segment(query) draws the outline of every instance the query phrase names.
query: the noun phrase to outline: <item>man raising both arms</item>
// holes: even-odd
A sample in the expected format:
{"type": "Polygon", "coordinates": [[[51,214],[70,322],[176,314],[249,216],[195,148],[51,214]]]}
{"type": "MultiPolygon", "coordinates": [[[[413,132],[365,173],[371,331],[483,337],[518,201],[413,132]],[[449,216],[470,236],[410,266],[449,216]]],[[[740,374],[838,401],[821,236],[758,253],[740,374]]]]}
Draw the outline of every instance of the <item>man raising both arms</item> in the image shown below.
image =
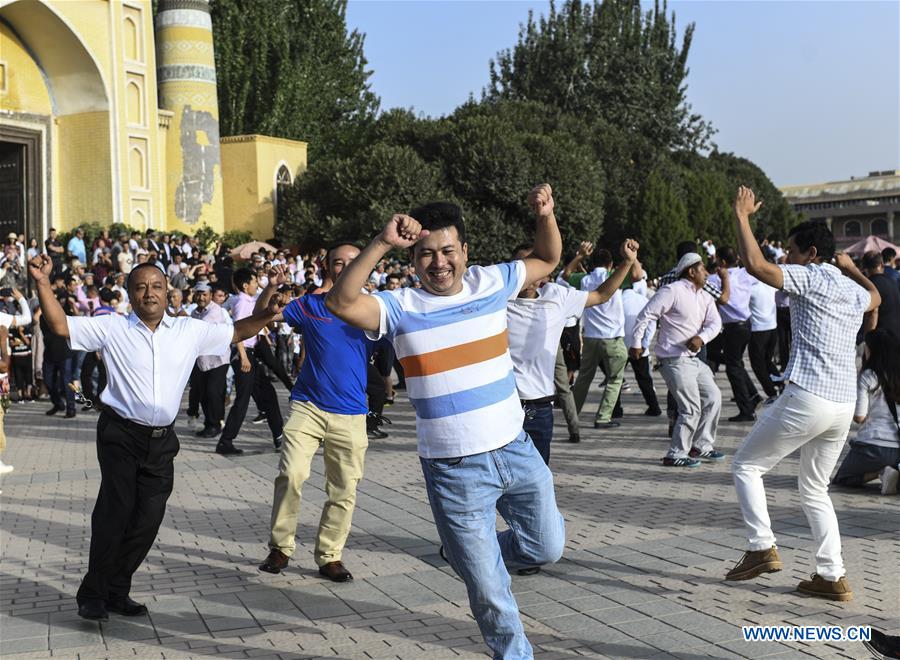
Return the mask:
{"type": "Polygon", "coordinates": [[[336,316],[376,337],[390,336],[405,372],[409,398],[416,411],[419,455],[434,519],[449,562],[466,585],[473,614],[495,658],[531,658],[533,654],[520,619],[507,568],[522,569],[558,561],[564,546],[564,523],[556,505],[552,475],[522,426],[523,416],[507,341],[507,304],[525,286],[549,276],[560,260],[561,244],[550,186],[545,184],[532,189],[527,202],[536,215],[536,233],[533,250],[526,259],[485,267],[467,267],[467,244],[461,208],[451,203],[432,203],[393,218],[347,269],[326,298],[326,305],[336,316]],[[393,248],[410,248],[422,289],[406,288],[364,296],[359,292],[376,264],[393,248]],[[509,524],[509,531],[495,532],[497,510],[509,524]]]}

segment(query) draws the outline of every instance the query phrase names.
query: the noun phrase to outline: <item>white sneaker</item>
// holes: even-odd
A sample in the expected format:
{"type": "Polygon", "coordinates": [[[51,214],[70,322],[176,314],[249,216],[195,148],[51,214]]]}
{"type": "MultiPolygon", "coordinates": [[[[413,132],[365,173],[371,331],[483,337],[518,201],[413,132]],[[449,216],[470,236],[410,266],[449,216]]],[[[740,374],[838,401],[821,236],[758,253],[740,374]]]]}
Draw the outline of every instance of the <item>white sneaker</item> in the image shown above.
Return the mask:
{"type": "Polygon", "coordinates": [[[196,428],[198,424],[199,417],[191,416],[187,416],[187,422],[188,428],[192,430],[196,428]]]}
{"type": "MultiPolygon", "coordinates": [[[[0,461],[0,475],[4,475],[9,473],[14,470],[14,466],[6,464],[0,461]]],[[[896,484],[895,486],[895,493],[896,491],[896,484]]]]}
{"type": "Polygon", "coordinates": [[[881,472],[880,478],[881,480],[881,495],[894,495],[898,493],[898,482],[900,482],[900,471],[890,466],[885,466],[881,472]]]}

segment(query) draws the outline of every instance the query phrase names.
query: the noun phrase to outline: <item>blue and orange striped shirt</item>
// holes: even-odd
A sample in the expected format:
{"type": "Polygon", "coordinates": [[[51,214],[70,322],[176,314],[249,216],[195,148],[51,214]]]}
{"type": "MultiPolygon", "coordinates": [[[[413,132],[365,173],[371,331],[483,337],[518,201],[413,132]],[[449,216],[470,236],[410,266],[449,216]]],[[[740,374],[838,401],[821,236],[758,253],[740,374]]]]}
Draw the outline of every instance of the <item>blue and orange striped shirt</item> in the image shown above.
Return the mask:
{"type": "Polygon", "coordinates": [[[386,335],[391,339],[405,374],[408,393],[417,417],[418,454],[424,458],[446,458],[466,456],[496,449],[512,441],[521,433],[523,420],[508,343],[506,306],[508,301],[515,298],[525,282],[525,263],[517,261],[487,267],[470,266],[462,278],[462,292],[449,296],[436,296],[422,289],[406,288],[374,294],[381,307],[381,319],[378,337],[386,335]]]}

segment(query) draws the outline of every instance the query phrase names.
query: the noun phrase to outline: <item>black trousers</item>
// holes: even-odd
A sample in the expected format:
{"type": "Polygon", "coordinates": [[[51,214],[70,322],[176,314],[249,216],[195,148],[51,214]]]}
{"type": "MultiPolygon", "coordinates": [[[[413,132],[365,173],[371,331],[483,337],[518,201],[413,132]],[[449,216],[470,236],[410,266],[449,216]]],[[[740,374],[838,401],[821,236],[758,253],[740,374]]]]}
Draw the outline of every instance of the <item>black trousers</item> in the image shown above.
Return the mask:
{"type": "Polygon", "coordinates": [[[792,335],[790,313],[790,307],[777,307],[776,311],[779,363],[782,373],[786,368],[789,360],[790,354],[792,335]]]}
{"type": "Polygon", "coordinates": [[[754,398],[758,396],[758,392],[750,379],[743,362],[744,353],[750,341],[751,329],[749,321],[723,324],[723,330],[722,334],[726,369],[726,373],[741,415],[751,416],[754,414],[755,406],[754,398]]]}
{"type": "Polygon", "coordinates": [[[774,362],[774,358],[777,344],[777,330],[752,332],[749,345],[749,355],[751,366],[757,379],[760,383],[767,396],[771,397],[777,395],[777,388],[775,383],[769,376],[780,376],[780,373],[774,362]]]}
{"type": "Polygon", "coordinates": [[[387,394],[383,377],[374,364],[370,362],[367,366],[367,380],[366,391],[368,402],[369,411],[379,414],[383,412],[384,407],[387,398],[387,394]]]}
{"type": "Polygon", "coordinates": [[[190,378],[190,384],[188,416],[197,417],[201,408],[204,414],[204,428],[219,430],[225,414],[226,379],[229,363],[220,366],[207,371],[202,371],[195,365],[190,378]]]}
{"type": "Polygon", "coordinates": [[[254,350],[256,357],[261,363],[270,369],[275,376],[282,382],[290,392],[293,387],[293,383],[284,366],[277,358],[271,346],[263,336],[258,338],[257,344],[254,350]]]}
{"type": "Polygon", "coordinates": [[[81,369],[80,376],[83,392],[85,398],[91,400],[96,407],[100,406],[99,394],[106,388],[107,380],[105,365],[99,357],[97,352],[89,351],[86,355],[81,369]],[[96,393],[93,388],[93,374],[96,369],[98,376],[98,387],[96,393]]]}
{"type": "Polygon", "coordinates": [[[283,433],[283,420],[274,387],[265,375],[259,363],[254,349],[245,349],[252,368],[246,374],[241,370],[239,357],[237,351],[233,351],[232,362],[234,374],[235,398],[226,420],[225,426],[219,441],[220,445],[229,446],[238,434],[245,418],[251,395],[264,414],[274,439],[283,433]]]}
{"type": "Polygon", "coordinates": [[[101,413],[97,427],[97,451],[101,474],[101,485],[92,515],[89,567],[77,594],[77,601],[105,600],[111,597],[127,596],[130,592],[132,576],[143,561],[154,542],[165,513],[166,502],[173,489],[174,477],[173,460],[179,449],[179,441],[172,427],[163,430],[159,437],[152,437],[150,429],[127,423],[107,410],[101,413]]]}
{"type": "MultiPolygon", "coordinates": [[[[637,360],[629,357],[627,362],[631,365],[639,388],[647,406],[653,410],[660,410],[657,396],[654,390],[650,365],[649,356],[643,356],[637,360]]],[[[621,391],[616,406],[616,410],[621,410],[621,391]]]]}

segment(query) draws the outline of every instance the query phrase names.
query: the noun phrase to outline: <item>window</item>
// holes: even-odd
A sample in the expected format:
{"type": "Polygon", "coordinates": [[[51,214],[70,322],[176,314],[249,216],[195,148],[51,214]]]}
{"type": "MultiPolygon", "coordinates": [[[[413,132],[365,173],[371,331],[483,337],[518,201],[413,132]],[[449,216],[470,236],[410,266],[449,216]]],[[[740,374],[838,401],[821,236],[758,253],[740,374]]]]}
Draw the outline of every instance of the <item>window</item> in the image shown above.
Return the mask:
{"type": "Polygon", "coordinates": [[[279,189],[286,186],[290,186],[292,183],[290,172],[286,165],[281,165],[277,172],[276,179],[276,184],[279,189]]]}
{"type": "Polygon", "coordinates": [[[844,233],[845,237],[861,237],[861,225],[859,221],[847,221],[844,226],[844,233]]]}
{"type": "Polygon", "coordinates": [[[873,235],[888,236],[888,228],[886,219],[879,218],[874,220],[871,225],[871,234],[873,235]]]}

